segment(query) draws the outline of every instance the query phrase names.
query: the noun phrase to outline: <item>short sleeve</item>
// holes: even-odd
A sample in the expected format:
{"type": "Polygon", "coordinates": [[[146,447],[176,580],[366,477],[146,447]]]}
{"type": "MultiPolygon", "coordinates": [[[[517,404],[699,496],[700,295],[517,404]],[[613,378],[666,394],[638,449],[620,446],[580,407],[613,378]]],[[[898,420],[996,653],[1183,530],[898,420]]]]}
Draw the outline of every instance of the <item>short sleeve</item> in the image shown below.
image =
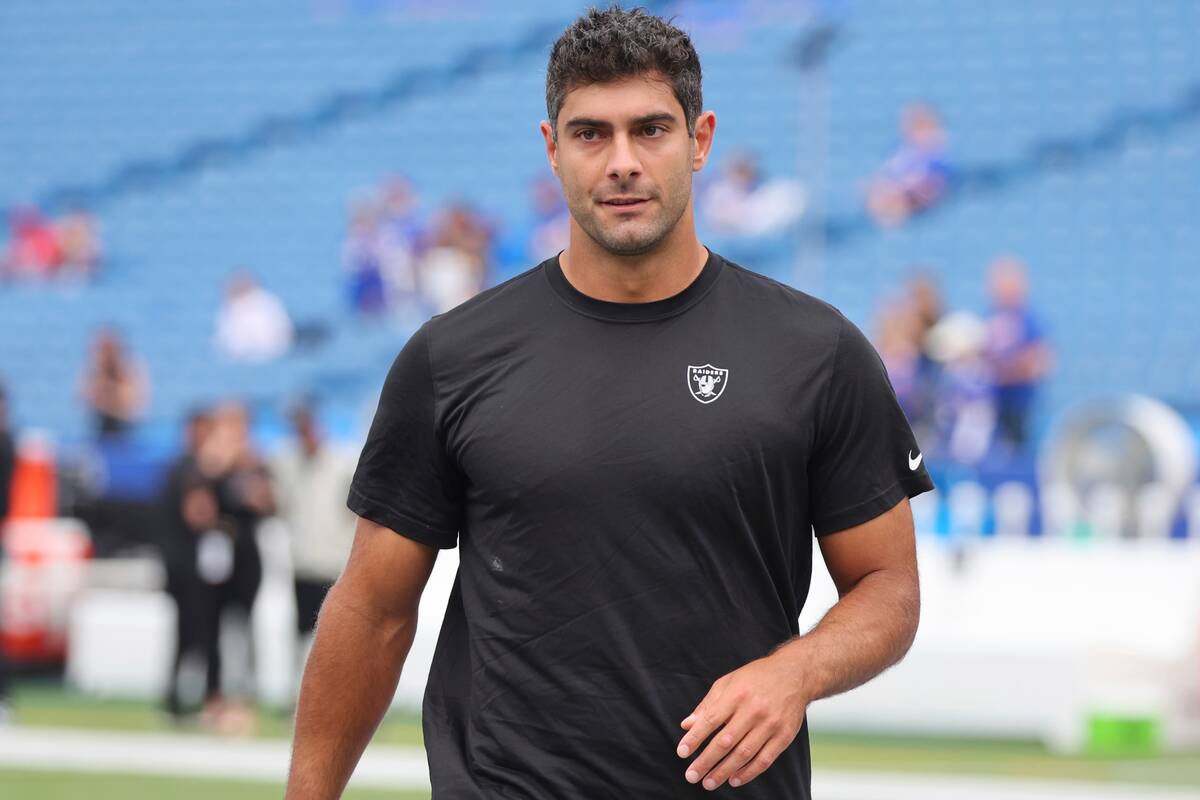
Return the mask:
{"type": "Polygon", "coordinates": [[[346,505],[357,514],[414,540],[442,549],[455,547],[462,517],[463,479],[447,455],[436,416],[436,390],[429,353],[427,323],[413,335],[395,359],[386,377],[376,411],[350,484],[346,505]]]}
{"type": "Polygon", "coordinates": [[[912,497],[934,488],[917,441],[899,403],[880,356],[858,328],[839,314],[841,327],[816,427],[816,440],[808,469],[809,493],[814,531],[820,536],[860,525],[891,509],[905,497],[912,497]]]}

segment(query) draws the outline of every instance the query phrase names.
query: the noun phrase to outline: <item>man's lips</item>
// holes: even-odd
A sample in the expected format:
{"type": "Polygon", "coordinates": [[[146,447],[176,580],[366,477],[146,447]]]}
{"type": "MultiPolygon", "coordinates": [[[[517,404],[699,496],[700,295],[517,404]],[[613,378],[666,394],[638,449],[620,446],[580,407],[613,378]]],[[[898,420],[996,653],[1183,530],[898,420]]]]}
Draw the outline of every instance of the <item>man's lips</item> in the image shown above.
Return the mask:
{"type": "Polygon", "coordinates": [[[649,201],[649,198],[639,197],[622,196],[618,197],[612,197],[601,201],[601,204],[615,209],[634,208],[643,205],[649,201]]]}

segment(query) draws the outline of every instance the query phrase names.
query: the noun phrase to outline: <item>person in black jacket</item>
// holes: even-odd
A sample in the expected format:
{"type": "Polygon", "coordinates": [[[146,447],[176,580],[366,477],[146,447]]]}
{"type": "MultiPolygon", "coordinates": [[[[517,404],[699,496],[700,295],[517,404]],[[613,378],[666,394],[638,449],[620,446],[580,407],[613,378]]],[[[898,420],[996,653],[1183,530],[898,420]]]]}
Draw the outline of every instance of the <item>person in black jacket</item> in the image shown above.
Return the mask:
{"type": "Polygon", "coordinates": [[[198,569],[198,545],[204,532],[218,524],[214,485],[200,467],[199,454],[212,429],[211,412],[196,409],[188,418],[184,451],[167,473],[161,496],[163,512],[163,534],[160,544],[167,577],[167,590],[176,604],[177,633],[176,648],[165,704],[171,715],[178,716],[191,709],[181,694],[180,671],[186,656],[204,657],[208,661],[206,697],[219,689],[219,662],[214,656],[215,631],[210,623],[213,591],[204,584],[198,569]]]}
{"type": "MultiPolygon", "coordinates": [[[[9,513],[11,488],[15,467],[15,447],[13,438],[8,428],[6,395],[3,385],[0,383],[0,564],[2,564],[4,555],[3,538],[3,525],[9,513]]],[[[7,678],[7,669],[2,647],[0,650],[0,723],[6,717],[7,678]]]]}

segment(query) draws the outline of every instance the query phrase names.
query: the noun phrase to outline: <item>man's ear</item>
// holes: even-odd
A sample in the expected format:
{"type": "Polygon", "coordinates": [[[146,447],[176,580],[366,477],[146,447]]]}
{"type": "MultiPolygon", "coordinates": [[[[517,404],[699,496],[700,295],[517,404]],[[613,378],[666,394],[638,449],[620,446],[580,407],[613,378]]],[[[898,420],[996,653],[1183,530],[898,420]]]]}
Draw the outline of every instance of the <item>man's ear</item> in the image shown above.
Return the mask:
{"type": "Polygon", "coordinates": [[[540,123],[539,128],[545,141],[547,157],[552,170],[556,176],[558,175],[557,156],[557,143],[555,137],[554,129],[549,121],[544,120],[540,123]]]}
{"type": "Polygon", "coordinates": [[[711,110],[700,113],[697,118],[694,128],[694,143],[692,168],[694,172],[700,171],[706,163],[711,152],[715,133],[716,121],[715,113],[711,110]]]}

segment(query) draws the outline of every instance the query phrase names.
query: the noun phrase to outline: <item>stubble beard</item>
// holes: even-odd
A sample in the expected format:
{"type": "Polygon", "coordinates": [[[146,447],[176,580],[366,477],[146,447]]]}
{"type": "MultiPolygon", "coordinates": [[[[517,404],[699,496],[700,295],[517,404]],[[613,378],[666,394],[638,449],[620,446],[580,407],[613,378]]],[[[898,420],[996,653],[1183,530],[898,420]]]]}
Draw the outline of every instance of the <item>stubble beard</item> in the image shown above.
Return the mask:
{"type": "Polygon", "coordinates": [[[591,195],[585,192],[567,193],[569,210],[581,229],[598,245],[610,254],[622,256],[642,255],[654,251],[670,235],[686,210],[691,191],[690,181],[685,178],[668,187],[666,194],[657,191],[650,196],[658,205],[657,213],[650,218],[605,225],[601,218],[602,213],[591,195]]]}

